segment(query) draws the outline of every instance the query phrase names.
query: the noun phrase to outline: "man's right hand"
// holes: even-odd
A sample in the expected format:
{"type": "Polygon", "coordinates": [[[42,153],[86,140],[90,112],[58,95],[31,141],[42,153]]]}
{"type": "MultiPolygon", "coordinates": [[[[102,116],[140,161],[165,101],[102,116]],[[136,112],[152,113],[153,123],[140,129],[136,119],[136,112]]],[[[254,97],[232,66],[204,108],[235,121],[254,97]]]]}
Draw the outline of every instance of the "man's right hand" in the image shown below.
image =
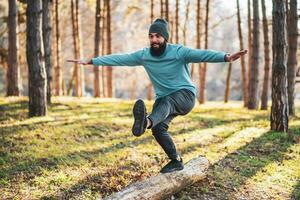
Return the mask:
{"type": "Polygon", "coordinates": [[[71,62],[84,65],[88,65],[93,64],[92,61],[93,60],[86,61],[88,60],[82,60],[72,59],[68,59],[67,62],[71,62]]]}

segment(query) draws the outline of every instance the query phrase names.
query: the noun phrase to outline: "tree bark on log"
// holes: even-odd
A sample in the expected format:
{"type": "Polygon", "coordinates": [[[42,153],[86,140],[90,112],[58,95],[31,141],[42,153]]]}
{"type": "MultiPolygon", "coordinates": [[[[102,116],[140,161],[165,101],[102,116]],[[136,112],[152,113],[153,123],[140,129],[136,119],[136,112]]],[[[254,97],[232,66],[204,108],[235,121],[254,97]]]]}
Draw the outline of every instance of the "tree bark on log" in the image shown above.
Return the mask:
{"type": "Polygon", "coordinates": [[[160,174],[156,176],[147,179],[141,182],[134,183],[123,189],[123,190],[108,197],[104,199],[107,200],[138,200],[147,199],[151,200],[162,199],[166,198],[188,186],[196,182],[205,178],[209,166],[209,162],[204,156],[199,156],[189,161],[185,166],[183,170],[165,174],[160,174]]]}

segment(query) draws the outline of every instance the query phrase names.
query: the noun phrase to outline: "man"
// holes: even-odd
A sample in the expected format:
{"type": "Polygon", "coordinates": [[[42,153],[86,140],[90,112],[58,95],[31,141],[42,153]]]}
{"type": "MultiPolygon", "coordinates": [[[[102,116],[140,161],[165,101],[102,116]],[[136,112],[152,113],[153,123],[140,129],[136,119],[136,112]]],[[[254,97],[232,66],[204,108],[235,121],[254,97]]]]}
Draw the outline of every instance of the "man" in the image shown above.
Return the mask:
{"type": "Polygon", "coordinates": [[[68,60],[68,61],[86,65],[87,64],[110,66],[138,66],[143,65],[154,87],[156,98],[151,114],[147,116],[146,108],[144,103],[141,99],[136,101],[133,108],[134,122],[132,132],[134,136],[140,136],[144,133],[146,129],[151,129],[154,136],[157,141],[163,149],[170,159],[169,163],[161,169],[161,173],[166,173],[178,170],[182,170],[184,167],[182,159],[177,152],[173,140],[168,132],[169,124],[174,117],[181,115],[185,115],[191,111],[194,106],[195,102],[196,89],[191,80],[189,68],[189,63],[194,62],[232,62],[247,53],[247,50],[240,51],[231,55],[227,53],[208,50],[191,49],[181,45],[167,43],[169,38],[168,23],[163,19],[156,19],[151,25],[149,31],[150,48],[146,48],[129,54],[116,54],[97,57],[87,61],[83,60],[68,60]]]}

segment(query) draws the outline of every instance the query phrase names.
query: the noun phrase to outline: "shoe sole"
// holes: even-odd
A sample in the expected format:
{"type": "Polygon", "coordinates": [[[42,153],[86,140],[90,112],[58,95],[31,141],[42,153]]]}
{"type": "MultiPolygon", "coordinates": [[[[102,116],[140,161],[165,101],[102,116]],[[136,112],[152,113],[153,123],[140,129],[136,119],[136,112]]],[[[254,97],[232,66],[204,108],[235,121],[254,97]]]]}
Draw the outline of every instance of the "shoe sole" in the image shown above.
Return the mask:
{"type": "Polygon", "coordinates": [[[144,102],[140,99],[136,101],[133,108],[134,123],[132,128],[132,132],[134,136],[141,136],[144,132],[144,122],[146,115],[146,108],[144,102]]]}
{"type": "Polygon", "coordinates": [[[171,170],[167,171],[163,172],[165,171],[160,171],[160,173],[165,174],[165,173],[169,173],[177,171],[180,171],[184,169],[183,165],[182,167],[178,168],[174,168],[171,170]]]}

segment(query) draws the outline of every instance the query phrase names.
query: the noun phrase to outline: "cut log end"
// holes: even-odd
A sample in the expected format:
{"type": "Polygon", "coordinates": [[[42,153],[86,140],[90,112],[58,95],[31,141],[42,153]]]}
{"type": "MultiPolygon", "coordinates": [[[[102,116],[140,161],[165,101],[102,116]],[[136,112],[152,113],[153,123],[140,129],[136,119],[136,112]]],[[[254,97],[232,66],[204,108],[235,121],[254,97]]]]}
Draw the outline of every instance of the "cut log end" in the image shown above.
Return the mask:
{"type": "Polygon", "coordinates": [[[183,170],[165,174],[159,174],[153,177],[151,177],[143,181],[131,184],[122,190],[104,199],[106,200],[134,200],[149,199],[153,200],[166,198],[192,184],[205,178],[209,165],[209,161],[203,156],[199,156],[189,161],[185,166],[183,170]]]}

